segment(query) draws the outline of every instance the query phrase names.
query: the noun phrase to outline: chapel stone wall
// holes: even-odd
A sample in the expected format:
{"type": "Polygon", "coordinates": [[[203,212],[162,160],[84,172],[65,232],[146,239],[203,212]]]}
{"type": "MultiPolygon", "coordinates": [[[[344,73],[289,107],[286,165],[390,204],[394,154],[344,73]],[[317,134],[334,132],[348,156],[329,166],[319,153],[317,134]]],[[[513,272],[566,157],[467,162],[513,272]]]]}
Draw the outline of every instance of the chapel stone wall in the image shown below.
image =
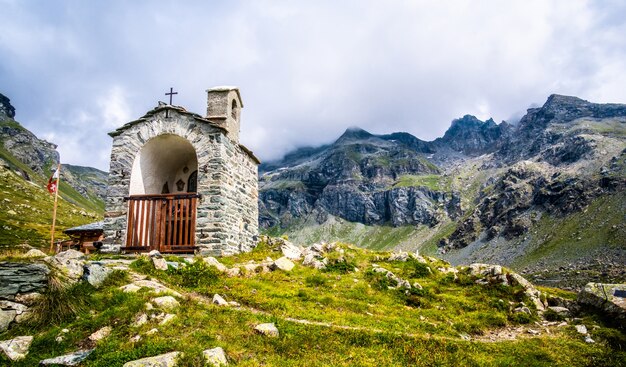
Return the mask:
{"type": "Polygon", "coordinates": [[[144,144],[154,137],[165,134],[177,135],[189,141],[196,151],[198,162],[197,193],[201,195],[197,206],[196,243],[201,254],[224,255],[247,251],[255,246],[258,229],[258,192],[257,163],[235,142],[225,135],[223,130],[204,121],[200,121],[191,114],[170,110],[168,118],[164,109],[155,113],[145,120],[130,125],[114,137],[108,183],[104,229],[106,239],[102,249],[103,252],[119,252],[121,247],[125,245],[128,203],[123,200],[129,193],[130,181],[133,163],[144,144]]]}

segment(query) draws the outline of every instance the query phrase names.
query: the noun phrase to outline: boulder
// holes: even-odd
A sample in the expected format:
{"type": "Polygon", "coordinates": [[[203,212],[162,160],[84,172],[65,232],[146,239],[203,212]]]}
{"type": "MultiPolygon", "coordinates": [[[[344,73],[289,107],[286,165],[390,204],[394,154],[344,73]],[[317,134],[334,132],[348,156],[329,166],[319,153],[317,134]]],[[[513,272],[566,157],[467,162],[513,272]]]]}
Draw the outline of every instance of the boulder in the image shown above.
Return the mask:
{"type": "Polygon", "coordinates": [[[176,308],[180,306],[179,302],[173,297],[171,296],[165,296],[161,297],[158,297],[151,300],[156,306],[167,310],[176,308]]]}
{"type": "Polygon", "coordinates": [[[410,257],[408,253],[404,251],[399,251],[401,252],[395,252],[391,254],[388,260],[389,261],[397,261],[406,262],[409,258],[410,257]]]}
{"type": "Polygon", "coordinates": [[[583,335],[587,335],[588,333],[588,331],[585,325],[579,324],[581,325],[575,325],[575,328],[578,333],[583,335]]]}
{"type": "Polygon", "coordinates": [[[223,272],[225,272],[229,269],[215,258],[213,257],[206,257],[202,259],[207,265],[215,267],[218,271],[223,272]]]}
{"type": "Polygon", "coordinates": [[[0,299],[6,299],[13,300],[17,295],[43,291],[47,286],[47,276],[51,270],[46,265],[42,264],[16,263],[14,262],[0,262],[0,299]]]}
{"type": "Polygon", "coordinates": [[[280,248],[283,255],[285,257],[291,260],[298,260],[302,258],[302,251],[299,247],[288,241],[284,241],[281,245],[280,248]]]}
{"type": "Polygon", "coordinates": [[[221,306],[226,306],[230,304],[222,297],[218,294],[214,294],[212,301],[212,303],[221,306]]]}
{"type": "Polygon", "coordinates": [[[14,310],[0,310],[0,334],[8,329],[10,324],[14,321],[18,313],[14,310]]]}
{"type": "Polygon", "coordinates": [[[48,256],[48,255],[41,251],[37,249],[32,249],[27,252],[27,253],[23,255],[23,257],[28,258],[43,258],[48,256]]]}
{"type": "Polygon", "coordinates": [[[230,277],[235,277],[240,275],[241,271],[239,267],[234,267],[226,270],[226,275],[230,277]]]}
{"type": "Polygon", "coordinates": [[[279,336],[279,332],[274,323],[263,323],[265,324],[260,324],[255,327],[254,330],[263,335],[273,337],[277,337],[279,336]]]}
{"type": "Polygon", "coordinates": [[[110,326],[106,326],[102,328],[91,334],[88,338],[91,341],[96,342],[106,338],[108,336],[109,336],[112,331],[112,329],[110,326]]]}
{"type": "Polygon", "coordinates": [[[154,268],[158,270],[165,271],[168,269],[168,265],[165,259],[161,257],[156,257],[156,256],[151,258],[154,268]]]}
{"type": "Polygon", "coordinates": [[[52,358],[43,360],[39,362],[39,365],[49,365],[74,366],[78,365],[88,357],[92,353],[94,349],[89,349],[87,350],[80,350],[73,353],[52,358]]]}
{"type": "Polygon", "coordinates": [[[28,354],[29,349],[32,342],[33,338],[32,336],[20,336],[13,339],[2,341],[0,343],[0,348],[8,358],[14,361],[22,359],[28,354]]]}
{"type": "Polygon", "coordinates": [[[228,364],[223,348],[219,347],[214,348],[203,351],[203,355],[205,360],[205,364],[210,366],[217,367],[229,365],[228,364]]]}
{"type": "Polygon", "coordinates": [[[589,283],[578,293],[577,302],[581,305],[594,308],[599,311],[612,318],[622,329],[626,329],[626,284],[613,284],[589,283]]]}
{"type": "Polygon", "coordinates": [[[81,279],[84,273],[84,267],[85,263],[84,259],[85,255],[79,251],[70,249],[66,251],[58,253],[58,254],[45,260],[52,266],[64,273],[70,282],[76,282],[81,279]]]}
{"type": "Polygon", "coordinates": [[[295,265],[294,263],[285,256],[282,257],[274,261],[269,267],[273,270],[280,269],[280,270],[288,272],[292,270],[295,265]]]}
{"type": "Polygon", "coordinates": [[[163,318],[159,323],[159,325],[164,325],[172,321],[176,316],[177,315],[171,314],[165,314],[163,318]]]}
{"type": "Polygon", "coordinates": [[[99,263],[96,262],[93,262],[85,264],[84,269],[83,279],[89,283],[93,286],[97,288],[101,286],[108,276],[112,271],[112,270],[106,267],[99,263]]]}
{"type": "Polygon", "coordinates": [[[136,315],[132,325],[134,327],[139,327],[143,325],[149,320],[147,314],[143,313],[143,312],[136,315]]]}
{"type": "Polygon", "coordinates": [[[180,352],[174,351],[176,352],[172,352],[164,354],[128,362],[123,365],[123,367],[172,367],[176,366],[176,361],[180,352]]]}

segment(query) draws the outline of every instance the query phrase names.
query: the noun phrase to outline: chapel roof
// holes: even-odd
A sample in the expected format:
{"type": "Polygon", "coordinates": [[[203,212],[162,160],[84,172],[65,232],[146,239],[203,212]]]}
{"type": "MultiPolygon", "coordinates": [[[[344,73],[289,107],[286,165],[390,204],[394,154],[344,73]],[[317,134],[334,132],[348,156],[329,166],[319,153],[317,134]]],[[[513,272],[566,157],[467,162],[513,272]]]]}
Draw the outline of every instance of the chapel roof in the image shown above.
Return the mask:
{"type": "MultiPolygon", "coordinates": [[[[181,106],[169,105],[163,102],[159,101],[159,105],[146,113],[145,115],[136,120],[131,121],[125,124],[113,131],[108,133],[108,136],[115,137],[121,134],[130,127],[148,121],[149,118],[162,111],[168,110],[177,112],[184,115],[189,116],[200,122],[206,123],[215,128],[220,130],[226,135],[227,130],[222,126],[213,121],[201,116],[201,115],[187,111],[184,107],[181,106]]],[[[239,147],[258,164],[262,162],[254,155],[254,153],[242,144],[238,144],[239,147]]],[[[232,89],[237,87],[216,87],[219,88],[227,88],[232,89]]]]}

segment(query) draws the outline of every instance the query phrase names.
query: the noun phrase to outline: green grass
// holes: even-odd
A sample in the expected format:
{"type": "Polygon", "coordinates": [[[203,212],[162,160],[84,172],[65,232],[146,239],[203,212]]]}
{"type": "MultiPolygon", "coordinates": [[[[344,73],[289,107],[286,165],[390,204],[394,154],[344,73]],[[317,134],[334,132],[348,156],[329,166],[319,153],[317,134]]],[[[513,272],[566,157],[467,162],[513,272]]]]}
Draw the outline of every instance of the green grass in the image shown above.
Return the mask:
{"type": "Polygon", "coordinates": [[[537,225],[533,228],[535,245],[526,253],[513,263],[514,267],[521,267],[530,265],[540,260],[550,260],[561,263],[577,259],[582,254],[606,248],[626,248],[626,228],[624,224],[624,216],[626,212],[626,197],[621,193],[596,198],[584,211],[561,217],[544,214],[537,225]]]}
{"type": "MultiPolygon", "coordinates": [[[[84,344],[90,334],[104,326],[111,326],[114,330],[109,337],[97,343],[95,352],[84,362],[84,366],[121,366],[128,361],[177,350],[184,353],[178,366],[202,366],[201,351],[218,346],[223,347],[231,364],[238,366],[430,366],[434,365],[495,366],[513,365],[544,366],[581,366],[594,365],[619,366],[626,356],[624,334],[604,326],[600,320],[584,318],[586,325],[598,324],[600,328],[590,328],[591,335],[598,343],[589,345],[569,327],[558,329],[550,336],[524,337],[515,341],[488,342],[462,340],[461,333],[477,337],[493,328],[523,326],[534,319],[517,320],[510,310],[521,301],[527,301],[520,287],[480,286],[462,272],[457,279],[436,269],[448,266],[442,261],[426,264],[411,260],[404,262],[383,260],[389,255],[341,244],[343,255],[358,271],[344,267],[323,272],[297,264],[291,273],[279,271],[247,277],[229,278],[200,262],[183,270],[155,271],[145,257],[133,262],[132,268],[158,280],[183,293],[193,293],[210,299],[215,292],[244,305],[240,310],[185,298],[179,299],[181,306],[173,311],[177,318],[163,327],[154,320],[138,327],[132,325],[134,318],[154,296],[150,292],[124,293],[117,288],[131,280],[123,272],[117,272],[98,290],[88,286],[74,287],[74,299],[80,299],[76,317],[57,319],[47,325],[23,324],[0,335],[1,341],[19,335],[34,335],[35,339],[26,360],[10,364],[19,367],[37,365],[39,360],[74,351],[84,344]],[[371,271],[374,262],[412,283],[419,282],[424,288],[408,292],[388,288],[387,278],[371,271]],[[276,339],[254,333],[253,326],[267,322],[275,323],[281,334],[276,339]],[[61,342],[54,341],[64,327],[70,330],[61,342]],[[304,319],[325,325],[296,323],[288,318],[304,319]],[[143,336],[139,342],[129,341],[137,333],[143,336]],[[147,331],[156,327],[160,332],[146,336],[147,331]]],[[[232,264],[281,256],[265,243],[253,252],[220,260],[232,264]]],[[[0,356],[0,365],[9,365],[4,356],[0,356]]],[[[163,312],[158,309],[147,313],[163,312]]]]}
{"type": "MultiPolygon", "coordinates": [[[[0,248],[6,248],[23,243],[27,243],[32,246],[43,248],[49,247],[50,232],[54,202],[54,197],[45,190],[43,182],[35,180],[31,183],[26,181],[12,171],[0,168],[0,248]]],[[[89,210],[72,204],[62,198],[65,187],[61,185],[61,193],[58,204],[55,238],[60,239],[66,236],[61,232],[67,228],[100,220],[102,211],[89,210]]]]}
{"type": "Polygon", "coordinates": [[[430,175],[406,175],[400,176],[398,180],[394,183],[393,188],[404,187],[425,187],[433,191],[447,191],[445,180],[442,176],[429,174],[430,175]]]}

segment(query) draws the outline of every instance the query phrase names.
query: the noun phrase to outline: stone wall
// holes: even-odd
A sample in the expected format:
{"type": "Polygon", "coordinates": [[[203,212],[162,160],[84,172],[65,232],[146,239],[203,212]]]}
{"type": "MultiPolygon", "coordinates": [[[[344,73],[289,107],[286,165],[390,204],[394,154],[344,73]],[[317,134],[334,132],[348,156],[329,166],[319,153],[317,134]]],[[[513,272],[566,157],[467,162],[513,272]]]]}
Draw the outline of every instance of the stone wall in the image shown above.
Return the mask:
{"type": "Polygon", "coordinates": [[[139,121],[127,124],[112,134],[114,138],[111,159],[106,205],[104,232],[106,238],[102,252],[118,252],[125,243],[126,235],[127,205],[123,198],[128,196],[133,163],[142,146],[151,139],[164,134],[171,134],[179,136],[189,141],[196,151],[198,162],[198,193],[202,196],[198,203],[196,233],[196,243],[201,254],[221,255],[250,250],[255,245],[258,232],[258,193],[257,162],[240,146],[227,137],[223,129],[196,115],[167,107],[162,107],[154,110],[139,121]],[[170,117],[166,118],[167,108],[170,117]]]}

